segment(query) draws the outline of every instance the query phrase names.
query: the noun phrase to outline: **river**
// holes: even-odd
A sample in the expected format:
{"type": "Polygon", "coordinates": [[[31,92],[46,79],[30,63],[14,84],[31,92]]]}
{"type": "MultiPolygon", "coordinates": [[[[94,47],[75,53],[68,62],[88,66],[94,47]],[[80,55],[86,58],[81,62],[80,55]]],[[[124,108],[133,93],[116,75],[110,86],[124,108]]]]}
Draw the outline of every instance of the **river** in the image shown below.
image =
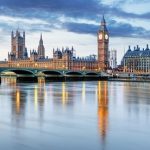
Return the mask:
{"type": "Polygon", "coordinates": [[[150,144],[149,140],[150,134],[150,83],[128,82],[87,81],[79,82],[56,82],[44,83],[46,82],[32,83],[1,83],[0,88],[0,150],[59,150],[61,149],[66,150],[133,150],[150,149],[150,144]]]}

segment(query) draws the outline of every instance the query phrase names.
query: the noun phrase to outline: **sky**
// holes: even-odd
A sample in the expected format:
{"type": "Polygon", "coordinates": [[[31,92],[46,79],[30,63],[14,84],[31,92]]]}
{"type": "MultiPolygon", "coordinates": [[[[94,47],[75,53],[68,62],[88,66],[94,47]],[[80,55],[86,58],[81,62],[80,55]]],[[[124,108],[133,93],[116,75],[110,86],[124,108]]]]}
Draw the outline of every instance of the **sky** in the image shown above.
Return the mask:
{"type": "Polygon", "coordinates": [[[138,45],[142,48],[146,47],[146,44],[150,44],[150,0],[141,0],[143,1],[135,0],[0,0],[0,60],[7,58],[8,51],[11,51],[11,41],[10,39],[11,31],[19,28],[20,32],[25,31],[26,33],[26,46],[28,50],[37,49],[41,33],[42,33],[47,56],[52,57],[52,48],[72,47],[73,46],[76,51],[76,56],[86,56],[92,54],[97,54],[97,33],[99,29],[102,16],[104,13],[107,24],[107,27],[109,31],[110,37],[109,49],[117,49],[117,59],[119,64],[123,56],[129,45],[133,48],[134,46],[138,45]]]}

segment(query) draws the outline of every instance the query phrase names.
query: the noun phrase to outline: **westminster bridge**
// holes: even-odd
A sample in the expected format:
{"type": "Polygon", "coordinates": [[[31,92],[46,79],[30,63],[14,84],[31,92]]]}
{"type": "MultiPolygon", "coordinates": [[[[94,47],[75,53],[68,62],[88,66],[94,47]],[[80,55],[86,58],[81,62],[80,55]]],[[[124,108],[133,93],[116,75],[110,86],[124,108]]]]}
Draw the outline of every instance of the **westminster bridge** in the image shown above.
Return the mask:
{"type": "Polygon", "coordinates": [[[35,68],[0,68],[0,75],[1,79],[5,79],[14,78],[18,81],[38,81],[40,79],[56,81],[67,80],[89,80],[104,79],[108,78],[108,75],[106,73],[102,72],[94,71],[84,70],[80,71],[66,70],[55,70],[35,68]]]}

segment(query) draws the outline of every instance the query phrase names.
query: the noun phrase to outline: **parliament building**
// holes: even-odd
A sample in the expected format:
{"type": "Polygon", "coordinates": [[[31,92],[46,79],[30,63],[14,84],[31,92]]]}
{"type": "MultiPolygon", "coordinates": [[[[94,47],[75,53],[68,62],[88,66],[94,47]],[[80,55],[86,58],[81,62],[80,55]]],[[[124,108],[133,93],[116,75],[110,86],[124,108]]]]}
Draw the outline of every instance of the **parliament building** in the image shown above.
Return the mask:
{"type": "Polygon", "coordinates": [[[109,36],[109,34],[106,26],[106,22],[104,16],[103,17],[101,23],[100,28],[97,35],[98,49],[98,54],[97,58],[96,55],[91,55],[83,58],[77,57],[75,55],[75,50],[72,46],[72,48],[66,48],[58,49],[60,48],[54,49],[52,50],[53,54],[53,58],[49,58],[45,56],[45,50],[43,41],[42,34],[41,35],[37,49],[38,50],[32,50],[28,53],[25,42],[25,31],[21,34],[18,30],[14,33],[12,30],[11,37],[11,52],[8,53],[8,61],[0,62],[0,67],[17,68],[39,68],[64,70],[79,70],[77,71],[84,70],[91,70],[96,71],[105,70],[109,67],[108,56],[109,36]]]}

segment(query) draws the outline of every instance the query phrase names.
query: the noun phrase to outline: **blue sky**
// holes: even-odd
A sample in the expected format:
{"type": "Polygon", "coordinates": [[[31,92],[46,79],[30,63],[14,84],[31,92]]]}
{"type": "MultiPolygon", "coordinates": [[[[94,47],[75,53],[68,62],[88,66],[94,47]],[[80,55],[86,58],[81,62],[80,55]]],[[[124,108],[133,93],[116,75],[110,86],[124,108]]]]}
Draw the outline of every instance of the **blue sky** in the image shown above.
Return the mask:
{"type": "Polygon", "coordinates": [[[0,0],[0,59],[2,60],[7,57],[7,54],[10,49],[10,34],[11,30],[15,30],[19,27],[20,31],[25,30],[26,32],[26,46],[28,50],[33,49],[37,49],[38,43],[40,37],[40,33],[43,33],[44,44],[46,49],[46,53],[50,58],[52,55],[52,49],[59,47],[73,46],[76,50],[77,55],[85,56],[91,54],[97,54],[97,31],[98,31],[102,15],[104,14],[107,22],[108,29],[110,33],[110,49],[116,49],[118,53],[118,63],[119,63],[124,52],[128,47],[128,45],[134,46],[138,44],[141,48],[146,47],[146,44],[150,44],[150,9],[149,11],[150,4],[150,0],[141,0],[143,1],[135,0],[73,0],[23,0],[0,0]]]}

